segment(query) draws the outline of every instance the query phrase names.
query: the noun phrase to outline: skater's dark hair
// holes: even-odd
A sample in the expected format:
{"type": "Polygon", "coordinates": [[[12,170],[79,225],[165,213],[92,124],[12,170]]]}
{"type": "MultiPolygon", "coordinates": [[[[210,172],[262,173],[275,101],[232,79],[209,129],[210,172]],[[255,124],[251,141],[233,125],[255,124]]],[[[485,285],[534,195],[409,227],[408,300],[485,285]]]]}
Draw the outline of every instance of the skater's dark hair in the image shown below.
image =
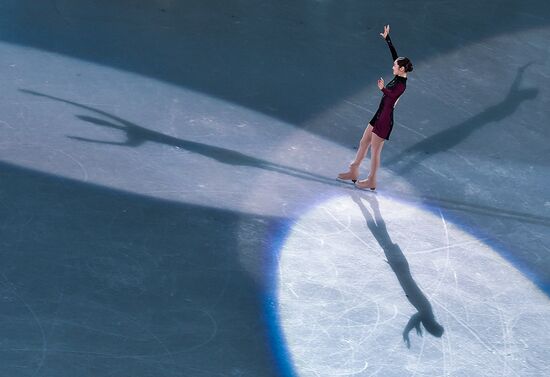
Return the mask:
{"type": "Polygon", "coordinates": [[[413,70],[413,65],[409,58],[405,57],[399,57],[397,60],[397,65],[398,63],[399,67],[404,67],[405,72],[412,72],[413,70]]]}

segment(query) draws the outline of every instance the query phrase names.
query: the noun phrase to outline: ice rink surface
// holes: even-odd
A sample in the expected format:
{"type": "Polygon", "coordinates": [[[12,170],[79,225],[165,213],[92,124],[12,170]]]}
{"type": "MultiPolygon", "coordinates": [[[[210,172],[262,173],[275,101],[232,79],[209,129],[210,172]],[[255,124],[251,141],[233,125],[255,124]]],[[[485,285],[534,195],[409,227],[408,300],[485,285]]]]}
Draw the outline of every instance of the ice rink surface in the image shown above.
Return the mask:
{"type": "MultiPolygon", "coordinates": [[[[550,168],[550,4],[542,0],[437,1],[407,0],[385,1],[89,0],[0,0],[0,285],[0,376],[194,376],[313,376],[550,376],[550,168]],[[360,136],[380,101],[377,78],[391,79],[391,57],[379,33],[387,22],[398,53],[410,57],[415,66],[395,113],[395,128],[384,148],[376,193],[365,192],[334,179],[353,158],[360,136]]],[[[368,159],[361,169],[362,177],[368,174],[368,159]]]]}

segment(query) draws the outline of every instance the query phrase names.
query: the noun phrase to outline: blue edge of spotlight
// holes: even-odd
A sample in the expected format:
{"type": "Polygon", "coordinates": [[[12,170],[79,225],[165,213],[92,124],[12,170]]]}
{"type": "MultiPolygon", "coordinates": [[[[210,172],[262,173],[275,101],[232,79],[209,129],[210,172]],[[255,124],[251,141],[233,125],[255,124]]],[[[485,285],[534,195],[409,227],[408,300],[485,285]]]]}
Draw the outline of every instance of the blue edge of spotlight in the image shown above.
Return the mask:
{"type": "Polygon", "coordinates": [[[483,232],[478,229],[466,224],[462,218],[457,215],[453,215],[441,208],[424,203],[419,206],[437,215],[440,211],[445,214],[445,219],[448,220],[460,228],[467,233],[470,234],[481,242],[487,245],[505,259],[515,268],[527,278],[547,296],[550,298],[550,282],[540,279],[534,271],[524,262],[513,253],[491,236],[483,232]]]}
{"type": "MultiPolygon", "coordinates": [[[[292,364],[292,358],[289,352],[279,319],[279,313],[277,305],[277,290],[278,286],[276,277],[279,258],[282,247],[296,220],[289,220],[284,222],[272,224],[269,234],[266,266],[267,274],[266,288],[264,292],[263,309],[263,314],[268,326],[268,333],[270,345],[275,358],[278,371],[281,377],[298,377],[292,364]]],[[[533,270],[502,245],[491,237],[476,229],[464,223],[460,216],[452,215],[441,208],[427,203],[414,204],[438,216],[440,212],[445,214],[445,218],[463,230],[490,247],[507,260],[550,298],[550,282],[541,281],[533,270]]],[[[412,202],[390,195],[385,196],[395,200],[411,204],[412,202]]]]}
{"type": "Polygon", "coordinates": [[[264,291],[263,309],[263,313],[268,329],[269,342],[275,359],[279,375],[283,377],[296,377],[292,362],[279,319],[279,312],[277,304],[277,290],[278,286],[276,276],[278,269],[278,263],[283,244],[296,221],[284,221],[286,222],[272,224],[269,234],[266,266],[267,272],[264,276],[267,276],[266,287],[264,291]]]}

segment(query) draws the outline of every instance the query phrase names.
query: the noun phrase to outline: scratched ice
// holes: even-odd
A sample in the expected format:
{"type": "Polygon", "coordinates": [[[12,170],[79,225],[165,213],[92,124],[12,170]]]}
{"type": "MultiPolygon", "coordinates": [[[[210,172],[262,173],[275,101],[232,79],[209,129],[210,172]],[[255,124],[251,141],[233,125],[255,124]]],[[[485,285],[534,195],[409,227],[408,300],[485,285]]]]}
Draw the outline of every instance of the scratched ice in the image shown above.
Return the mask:
{"type": "MultiPolygon", "coordinates": [[[[192,376],[283,377],[275,363],[278,353],[290,356],[299,376],[550,376],[547,320],[550,294],[550,211],[549,187],[550,91],[550,2],[541,0],[435,1],[180,1],[0,0],[0,75],[3,79],[0,95],[0,317],[0,376],[192,376]],[[340,197],[355,189],[334,179],[353,157],[359,138],[381,99],[376,78],[391,79],[389,56],[378,34],[381,24],[390,22],[398,52],[411,57],[415,65],[405,96],[399,101],[391,141],[385,145],[378,184],[380,211],[366,198],[340,197]],[[294,225],[282,251],[279,284],[279,305],[281,323],[265,324],[265,290],[278,278],[271,261],[280,231],[294,225]],[[281,325],[287,344],[269,333],[281,325]],[[443,212],[420,210],[417,203],[429,203],[443,212]],[[481,240],[455,224],[467,224],[481,240]],[[416,204],[389,200],[390,195],[416,204]]],[[[361,167],[361,178],[369,172],[368,162],[361,167]]]]}
{"type": "Polygon", "coordinates": [[[314,208],[302,217],[289,235],[281,252],[278,301],[282,328],[292,356],[292,361],[299,376],[406,376],[410,375],[497,376],[537,375],[544,368],[536,353],[550,342],[550,334],[540,331],[538,324],[545,318],[550,318],[548,299],[534,285],[482,240],[472,236],[445,218],[444,214],[419,208],[409,203],[374,194],[352,194],[330,200],[314,208]],[[443,335],[426,331],[425,322],[419,324],[424,336],[418,336],[413,328],[406,329],[408,322],[423,316],[427,323],[432,312],[434,321],[443,328],[443,335]],[[410,349],[406,347],[405,334],[410,342],[410,349]]]}

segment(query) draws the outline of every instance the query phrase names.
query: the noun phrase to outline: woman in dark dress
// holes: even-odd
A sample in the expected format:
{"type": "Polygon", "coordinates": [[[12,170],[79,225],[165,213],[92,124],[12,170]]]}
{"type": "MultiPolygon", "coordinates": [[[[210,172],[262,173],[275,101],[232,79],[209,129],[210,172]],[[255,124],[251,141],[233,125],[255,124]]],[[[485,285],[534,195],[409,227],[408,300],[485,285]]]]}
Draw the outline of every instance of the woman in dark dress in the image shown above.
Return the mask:
{"type": "Polygon", "coordinates": [[[384,93],[377,111],[369,123],[361,139],[355,159],[351,164],[347,172],[338,174],[338,178],[344,180],[352,180],[358,188],[374,190],[376,186],[376,175],[380,162],[381,151],[385,140],[388,140],[392,130],[393,124],[393,110],[400,97],[406,89],[407,73],[413,71],[413,66],[409,59],[405,57],[398,57],[389,35],[390,27],[386,25],[383,33],[380,33],[387,43],[393,58],[393,65],[392,69],[394,77],[385,87],[383,78],[378,79],[378,87],[384,93]],[[359,167],[368,152],[369,147],[371,147],[371,170],[369,175],[366,180],[357,181],[359,174],[359,167]]]}

